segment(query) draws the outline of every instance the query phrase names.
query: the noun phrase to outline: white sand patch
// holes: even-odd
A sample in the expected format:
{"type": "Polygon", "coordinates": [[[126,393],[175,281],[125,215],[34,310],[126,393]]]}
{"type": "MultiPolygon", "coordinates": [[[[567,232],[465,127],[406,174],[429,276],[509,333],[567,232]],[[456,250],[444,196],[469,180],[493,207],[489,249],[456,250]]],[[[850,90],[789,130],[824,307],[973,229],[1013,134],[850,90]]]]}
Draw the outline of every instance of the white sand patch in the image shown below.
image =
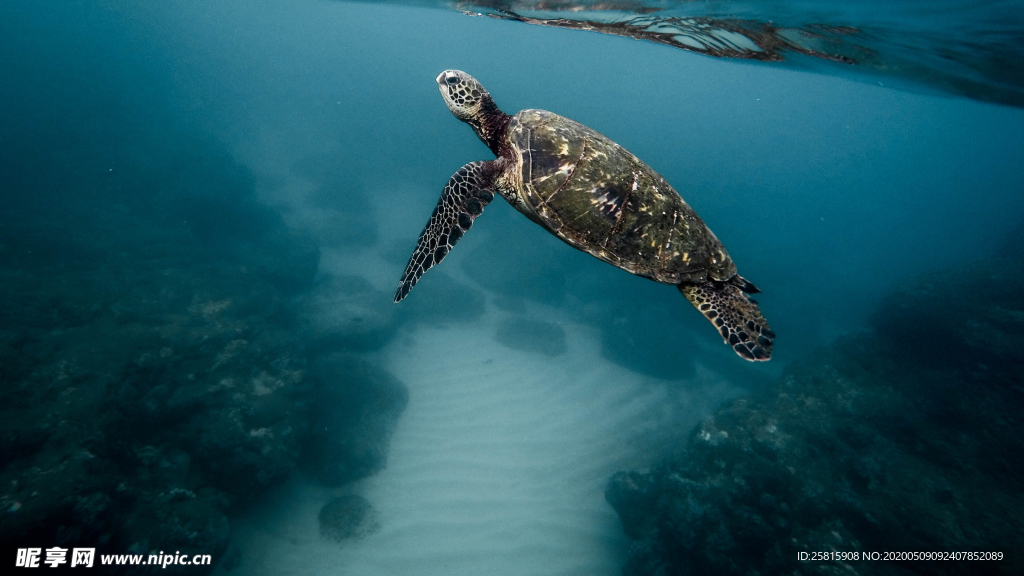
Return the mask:
{"type": "Polygon", "coordinates": [[[601,359],[595,334],[568,323],[568,353],[557,358],[508,349],[492,340],[501,313],[491,313],[481,322],[442,329],[424,327],[394,341],[386,351],[390,370],[410,387],[410,401],[394,435],[387,469],[351,488],[363,494],[379,512],[381,530],[359,541],[332,542],[318,536],[318,508],[342,490],[329,490],[296,480],[246,521],[237,523],[234,542],[245,550],[241,564],[229,574],[275,575],[294,574],[415,575],[619,575],[627,543],[616,515],[604,499],[605,484],[616,470],[641,468],[662,450],[666,431],[677,433],[697,422],[736,390],[701,368],[693,382],[677,383],[648,379],[601,359]]]}

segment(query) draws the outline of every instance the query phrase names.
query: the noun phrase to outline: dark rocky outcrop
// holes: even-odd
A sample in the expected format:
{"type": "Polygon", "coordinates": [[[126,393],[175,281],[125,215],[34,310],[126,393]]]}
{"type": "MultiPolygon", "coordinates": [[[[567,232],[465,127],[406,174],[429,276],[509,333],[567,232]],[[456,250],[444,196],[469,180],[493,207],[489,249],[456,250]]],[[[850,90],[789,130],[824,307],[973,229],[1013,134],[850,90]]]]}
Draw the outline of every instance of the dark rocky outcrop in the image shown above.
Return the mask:
{"type": "Polygon", "coordinates": [[[318,517],[321,536],[339,542],[349,538],[362,538],[379,530],[379,525],[376,512],[365,498],[358,495],[350,494],[335,498],[323,506],[320,511],[318,517]]]}
{"type": "MultiPolygon", "coordinates": [[[[353,279],[330,301],[330,287],[313,290],[323,241],[357,250],[375,242],[376,228],[364,198],[335,158],[314,158],[294,168],[314,207],[288,217],[306,227],[287,226],[282,213],[257,199],[257,188],[274,197],[279,184],[253,174],[195,123],[198,117],[174,104],[164,81],[169,70],[142,45],[126,51],[123,17],[68,5],[67,20],[90,25],[50,27],[59,20],[36,19],[30,11],[8,11],[13,32],[2,39],[19,50],[18,65],[5,67],[5,82],[18,88],[0,93],[6,112],[0,119],[0,190],[4,200],[0,213],[0,539],[6,559],[19,547],[97,547],[97,554],[206,553],[219,562],[228,543],[228,516],[261,497],[300,465],[305,439],[316,438],[312,410],[327,411],[321,391],[332,389],[342,412],[362,419],[348,426],[361,441],[335,448],[338,459],[364,462],[362,473],[382,466],[383,427],[362,416],[371,397],[338,392],[348,382],[362,382],[380,369],[323,362],[320,353],[358,341],[380,346],[392,331],[388,314],[360,325],[361,312],[373,297],[353,279]],[[305,314],[334,306],[353,311],[318,332],[305,314]]],[[[212,567],[189,566],[181,572],[201,576],[212,567]]]]}
{"type": "Polygon", "coordinates": [[[289,341],[287,329],[272,312],[267,318],[253,312],[261,307],[283,307],[284,294],[256,273],[245,280],[246,290],[219,283],[218,272],[230,279],[225,269],[208,263],[199,270],[187,267],[163,270],[158,281],[130,265],[115,273],[103,267],[93,274],[78,270],[2,270],[22,277],[8,295],[2,315],[19,315],[0,351],[3,375],[0,390],[0,442],[2,446],[0,539],[11,545],[97,545],[109,551],[145,553],[156,547],[220,554],[228,538],[226,513],[232,505],[250,501],[290,472],[298,446],[296,432],[305,428],[301,404],[309,386],[302,349],[289,341]],[[109,290],[109,299],[79,299],[72,293],[84,285],[86,292],[109,290]],[[64,316],[49,314],[46,306],[25,299],[58,302],[64,316]],[[126,281],[127,290],[102,285],[109,281],[126,281]]]}
{"type": "MultiPolygon", "coordinates": [[[[311,294],[320,253],[309,237],[285,226],[278,214],[255,201],[251,176],[207,141],[198,140],[166,153],[166,164],[146,165],[162,177],[124,167],[106,181],[30,179],[35,197],[18,197],[0,217],[0,535],[5,554],[23,546],[95,546],[100,554],[179,552],[222,557],[229,541],[228,515],[256,500],[298,468],[310,445],[328,446],[335,465],[346,469],[331,476],[332,483],[369,474],[382,468],[390,431],[404,404],[404,387],[371,363],[321,360],[322,352],[365,340],[378,348],[394,332],[390,316],[362,326],[354,313],[317,333],[306,318],[312,301],[327,309],[373,309],[372,295],[355,279],[342,279],[311,294]],[[329,303],[324,293],[343,284],[329,303]],[[348,436],[322,438],[343,428],[348,436]],[[335,410],[327,430],[320,424],[335,410]]],[[[88,171],[71,157],[63,167],[64,172],[88,171]]],[[[210,569],[189,566],[188,573],[199,575],[210,569]]]]}
{"type": "Polygon", "coordinates": [[[918,278],[882,302],[874,321],[875,332],[844,338],[813,357],[789,367],[782,381],[765,394],[732,402],[691,433],[684,456],[645,472],[620,472],[612,478],[605,496],[618,512],[632,544],[624,574],[629,576],[711,574],[1019,574],[1024,537],[1019,529],[1019,515],[1024,506],[1024,443],[1019,432],[1024,424],[1024,355],[1019,353],[1024,336],[1023,266],[1020,261],[1005,260],[918,278]],[[798,562],[798,552],[826,551],[991,551],[1004,553],[1003,562],[798,562]]]}
{"type": "Polygon", "coordinates": [[[404,384],[382,369],[355,356],[335,355],[317,365],[317,371],[332,377],[320,378],[311,396],[310,424],[312,433],[306,444],[306,464],[310,472],[327,486],[335,486],[374,474],[385,466],[391,437],[398,420],[408,401],[408,392],[404,384]]]}

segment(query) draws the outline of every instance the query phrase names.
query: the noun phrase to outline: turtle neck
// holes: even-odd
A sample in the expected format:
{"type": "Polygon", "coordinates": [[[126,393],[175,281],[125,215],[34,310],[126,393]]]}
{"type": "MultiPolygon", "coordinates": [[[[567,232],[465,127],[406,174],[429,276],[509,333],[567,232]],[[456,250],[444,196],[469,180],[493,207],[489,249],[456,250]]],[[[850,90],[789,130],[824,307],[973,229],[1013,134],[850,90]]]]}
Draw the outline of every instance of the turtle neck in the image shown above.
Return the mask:
{"type": "Polygon", "coordinates": [[[467,119],[466,122],[471,125],[478,136],[491,150],[497,156],[501,156],[501,143],[504,139],[505,133],[512,117],[500,111],[490,95],[485,93],[481,100],[481,107],[479,113],[467,119]]]}

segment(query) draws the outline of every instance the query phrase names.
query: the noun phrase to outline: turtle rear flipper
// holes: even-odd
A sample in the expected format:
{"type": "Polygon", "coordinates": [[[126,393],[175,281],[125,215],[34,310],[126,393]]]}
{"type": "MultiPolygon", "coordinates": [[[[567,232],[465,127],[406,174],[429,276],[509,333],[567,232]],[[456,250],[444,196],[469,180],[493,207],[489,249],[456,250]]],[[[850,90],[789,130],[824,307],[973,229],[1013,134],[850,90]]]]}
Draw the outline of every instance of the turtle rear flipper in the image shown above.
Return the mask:
{"type": "Polygon", "coordinates": [[[756,291],[752,284],[737,275],[735,281],[718,282],[711,280],[698,284],[682,284],[677,286],[680,291],[719,331],[726,343],[731,346],[738,355],[750,361],[765,361],[770,359],[775,335],[760,311],[756,302],[744,293],[744,288],[749,287],[756,291]]]}
{"type": "Polygon", "coordinates": [[[493,184],[495,172],[493,160],[468,163],[453,174],[445,188],[427,224],[419,237],[416,247],[401,278],[394,299],[396,303],[404,299],[422,275],[434,265],[440,263],[482,212],[483,208],[493,200],[493,193],[490,189],[493,184]]]}

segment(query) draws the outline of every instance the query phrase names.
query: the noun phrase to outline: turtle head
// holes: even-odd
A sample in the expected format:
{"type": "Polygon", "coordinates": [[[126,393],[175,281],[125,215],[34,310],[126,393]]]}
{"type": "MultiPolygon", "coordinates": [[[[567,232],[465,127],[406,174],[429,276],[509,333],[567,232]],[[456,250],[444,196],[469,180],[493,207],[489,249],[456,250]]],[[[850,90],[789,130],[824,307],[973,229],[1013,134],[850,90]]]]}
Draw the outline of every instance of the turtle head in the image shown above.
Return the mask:
{"type": "Polygon", "coordinates": [[[458,70],[446,70],[439,75],[436,80],[440,91],[449,110],[460,120],[468,121],[480,115],[483,110],[485,100],[489,100],[493,103],[489,94],[478,81],[468,74],[458,70]]]}
{"type": "Polygon", "coordinates": [[[496,155],[500,155],[501,145],[510,118],[499,109],[490,95],[476,79],[464,72],[456,70],[445,70],[436,79],[440,91],[449,110],[459,119],[471,125],[478,136],[496,155]]]}

